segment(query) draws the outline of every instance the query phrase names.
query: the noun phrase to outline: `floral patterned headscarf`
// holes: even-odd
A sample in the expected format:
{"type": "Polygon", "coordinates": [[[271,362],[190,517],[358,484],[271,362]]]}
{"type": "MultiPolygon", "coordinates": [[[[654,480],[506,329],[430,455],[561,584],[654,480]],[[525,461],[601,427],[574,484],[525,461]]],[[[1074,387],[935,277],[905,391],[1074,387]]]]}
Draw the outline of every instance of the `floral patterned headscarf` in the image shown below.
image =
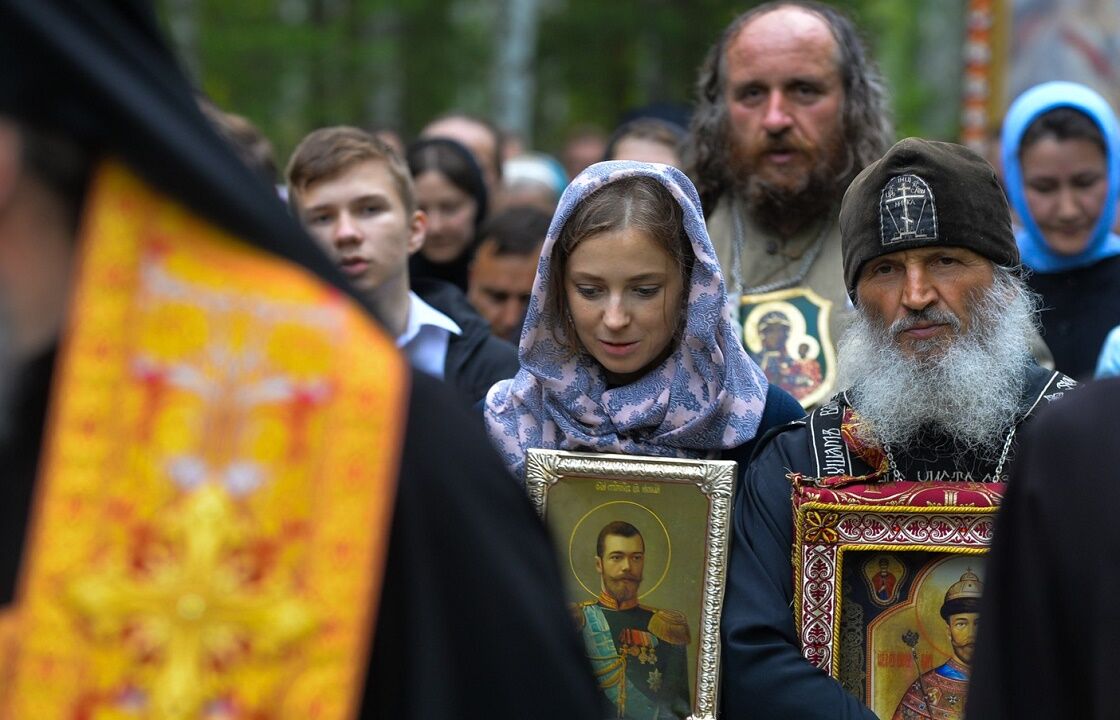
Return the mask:
{"type": "Polygon", "coordinates": [[[602,162],[585,169],[565,190],[543,246],[519,346],[520,370],[514,378],[493,385],[486,398],[485,418],[490,437],[514,475],[522,479],[528,447],[690,458],[714,457],[721,449],[737,447],[755,436],[764,406],[768,383],[762,371],[745,352],[733,321],[719,265],[705,226],[699,198],[691,181],[677,169],[666,165],[632,162],[602,162]],[[666,188],[683,208],[684,226],[696,259],[691,272],[683,331],[673,352],[659,365],[631,384],[609,389],[603,367],[585,351],[572,352],[556,341],[553,330],[564,326],[547,301],[553,248],[568,218],[583,200],[605,185],[634,176],[650,176],[666,188]]]}

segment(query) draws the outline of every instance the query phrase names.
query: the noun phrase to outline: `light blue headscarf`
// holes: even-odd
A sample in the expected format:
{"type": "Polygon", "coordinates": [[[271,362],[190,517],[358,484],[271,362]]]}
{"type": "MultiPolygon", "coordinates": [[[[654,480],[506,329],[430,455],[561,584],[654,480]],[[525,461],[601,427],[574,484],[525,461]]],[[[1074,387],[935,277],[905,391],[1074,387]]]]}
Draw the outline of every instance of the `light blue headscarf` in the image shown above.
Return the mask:
{"type": "Polygon", "coordinates": [[[601,162],[586,169],[565,189],[543,246],[519,347],[520,369],[515,378],[497,383],[487,394],[485,420],[492,441],[515,476],[522,478],[527,448],[547,448],[677,457],[710,457],[722,449],[737,447],[755,436],[768,392],[766,377],[742,347],[695,188],[683,173],[667,165],[631,162],[601,162]],[[696,258],[690,278],[685,324],[678,346],[664,362],[631,384],[609,389],[602,367],[587,352],[570,353],[555,341],[553,331],[563,334],[564,324],[546,302],[553,247],[574,209],[587,197],[605,185],[633,176],[650,176],[667,188],[684,210],[684,226],[696,258]]]}
{"type": "Polygon", "coordinates": [[[1117,198],[1120,193],[1120,134],[1116,116],[1105,99],[1089,88],[1076,83],[1057,81],[1040,84],[1026,91],[1015,100],[1005,117],[1002,133],[1002,160],[1006,185],[1011,202],[1023,223],[1016,235],[1023,263],[1038,273],[1054,273],[1091,265],[1101,260],[1120,254],[1120,237],[1111,231],[1116,212],[1117,198]],[[1058,107],[1069,107],[1088,115],[1100,128],[1107,147],[1108,190],[1105,205],[1089,243],[1083,252],[1074,255],[1061,255],[1052,251],[1045,243],[1042,233],[1029,211],[1019,158],[1022,136],[1037,117],[1058,107]]]}

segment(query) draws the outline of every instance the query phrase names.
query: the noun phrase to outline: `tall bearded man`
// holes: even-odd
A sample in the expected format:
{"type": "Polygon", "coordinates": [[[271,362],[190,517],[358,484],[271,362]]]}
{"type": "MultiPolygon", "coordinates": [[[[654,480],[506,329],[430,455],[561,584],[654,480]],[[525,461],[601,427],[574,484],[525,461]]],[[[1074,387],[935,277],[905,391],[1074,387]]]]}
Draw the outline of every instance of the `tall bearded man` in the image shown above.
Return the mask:
{"type": "Polygon", "coordinates": [[[792,423],[762,446],[747,473],[735,513],[735,529],[723,626],[726,674],[724,699],[728,717],[875,718],[874,714],[802,655],[790,607],[793,599],[791,476],[809,484],[882,483],[906,480],[1004,482],[1017,431],[1037,406],[1057,399],[1076,384],[1062,374],[1041,369],[1030,356],[1036,317],[1035,300],[1018,275],[1019,259],[1007,207],[991,166],[962,146],[910,139],[902,141],[858,176],[844,196],[840,213],[844,282],[855,308],[855,321],[839,345],[839,366],[847,388],[804,420],[792,423]],[[825,438],[842,437],[841,460],[819,451],[825,438]]]}
{"type": "Polygon", "coordinates": [[[833,347],[850,309],[840,277],[841,255],[837,216],[841,196],[856,173],[883,154],[894,136],[887,114],[883,82],[851,21],[832,7],[811,1],[779,0],[755,8],[735,18],[709,53],[698,82],[698,103],[684,153],[708,217],[708,227],[733,299],[739,307],[747,349],[759,360],[762,344],[759,331],[760,319],[776,309],[797,316],[787,343],[791,359],[806,342],[813,348],[823,373],[807,387],[792,363],[772,365],[767,372],[770,381],[791,392],[808,408],[828,397],[837,375],[833,347]]]}

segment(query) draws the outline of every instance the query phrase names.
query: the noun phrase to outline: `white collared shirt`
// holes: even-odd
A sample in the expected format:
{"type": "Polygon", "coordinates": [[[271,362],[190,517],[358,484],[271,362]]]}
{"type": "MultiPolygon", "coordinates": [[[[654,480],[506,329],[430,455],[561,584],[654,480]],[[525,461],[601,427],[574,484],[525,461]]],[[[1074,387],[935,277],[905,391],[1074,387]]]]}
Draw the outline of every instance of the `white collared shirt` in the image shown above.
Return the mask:
{"type": "Polygon", "coordinates": [[[405,353],[411,365],[416,369],[439,379],[443,379],[450,334],[461,335],[463,330],[449,317],[431,306],[410,290],[408,320],[405,330],[396,340],[397,347],[405,353]]]}

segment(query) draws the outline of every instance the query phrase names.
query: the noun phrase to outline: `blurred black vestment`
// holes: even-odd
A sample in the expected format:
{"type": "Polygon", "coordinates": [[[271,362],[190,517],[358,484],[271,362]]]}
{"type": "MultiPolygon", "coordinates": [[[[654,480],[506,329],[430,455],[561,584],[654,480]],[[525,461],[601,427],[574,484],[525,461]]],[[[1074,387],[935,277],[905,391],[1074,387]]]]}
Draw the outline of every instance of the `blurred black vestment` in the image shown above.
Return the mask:
{"type": "MultiPolygon", "coordinates": [[[[366,685],[362,717],[409,718],[597,718],[598,696],[565,602],[553,550],[521,487],[504,471],[479,422],[438,382],[413,372],[400,472],[375,640],[366,685]]],[[[137,0],[0,0],[0,115],[74,139],[98,155],[118,157],[148,183],[253,246],[302,266],[369,308],[286,212],[274,191],[239,161],[200,114],[189,86],[157,31],[152,7],[137,0]]],[[[0,441],[0,604],[13,598],[51,383],[53,353],[26,369],[19,383],[14,432],[0,441]]]]}
{"type": "Polygon", "coordinates": [[[1120,645],[1120,564],[1120,537],[1115,516],[1120,505],[1120,448],[1116,440],[1116,409],[1120,400],[1120,379],[1096,383],[1042,411],[1024,435],[999,515],[987,568],[979,632],[965,715],[971,720],[1010,720],[1014,718],[1074,718],[1088,720],[1118,717],[1120,707],[1116,697],[1117,649],[1120,645]]]}

